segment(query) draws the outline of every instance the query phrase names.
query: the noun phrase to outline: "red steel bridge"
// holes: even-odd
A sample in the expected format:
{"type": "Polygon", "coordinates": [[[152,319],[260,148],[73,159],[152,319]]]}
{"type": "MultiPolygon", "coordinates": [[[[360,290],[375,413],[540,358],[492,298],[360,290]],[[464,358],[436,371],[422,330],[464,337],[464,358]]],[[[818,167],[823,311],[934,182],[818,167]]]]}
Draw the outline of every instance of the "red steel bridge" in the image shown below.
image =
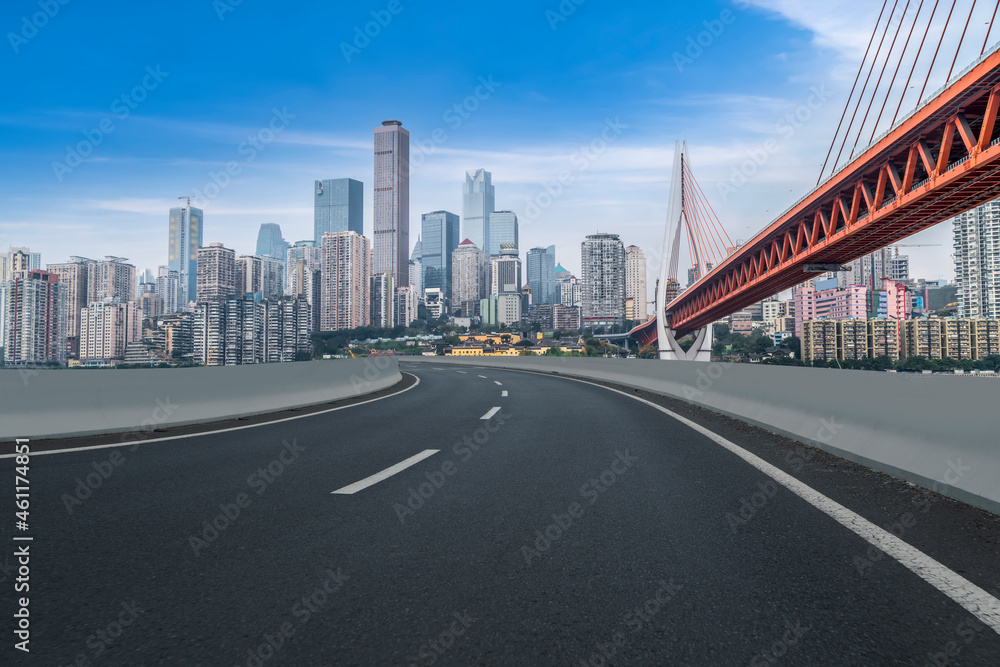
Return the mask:
{"type": "Polygon", "coordinates": [[[672,211],[670,223],[678,225],[668,267],[675,277],[682,217],[693,229],[688,234],[698,281],[672,301],[658,293],[657,316],[630,333],[642,346],[658,341],[658,328],[679,337],[705,328],[715,321],[809,279],[808,272],[831,270],[1000,196],[1000,129],[996,120],[1000,104],[1000,50],[985,51],[964,71],[949,80],[945,87],[916,108],[846,164],[740,248],[727,247],[721,261],[709,267],[704,257],[707,249],[726,241],[711,232],[711,212],[682,155],[675,161],[674,188],[679,191],[680,216],[672,211]]]}

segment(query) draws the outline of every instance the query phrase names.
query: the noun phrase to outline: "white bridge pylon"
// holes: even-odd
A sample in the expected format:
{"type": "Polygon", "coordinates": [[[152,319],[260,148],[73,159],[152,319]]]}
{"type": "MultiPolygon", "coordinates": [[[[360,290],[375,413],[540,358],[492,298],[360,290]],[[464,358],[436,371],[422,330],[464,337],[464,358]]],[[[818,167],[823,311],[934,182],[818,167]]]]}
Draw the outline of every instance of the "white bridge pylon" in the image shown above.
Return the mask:
{"type": "Polygon", "coordinates": [[[666,321],[667,287],[670,280],[677,281],[682,229],[686,234],[696,279],[705,276],[713,267],[712,260],[716,265],[735,249],[693,177],[687,143],[678,141],[676,145],[670,196],[669,211],[663,243],[661,269],[657,288],[656,303],[657,335],[660,358],[665,360],[696,361],[710,361],[713,338],[711,324],[696,331],[694,344],[686,351],[679,345],[674,330],[669,329],[666,321]]]}

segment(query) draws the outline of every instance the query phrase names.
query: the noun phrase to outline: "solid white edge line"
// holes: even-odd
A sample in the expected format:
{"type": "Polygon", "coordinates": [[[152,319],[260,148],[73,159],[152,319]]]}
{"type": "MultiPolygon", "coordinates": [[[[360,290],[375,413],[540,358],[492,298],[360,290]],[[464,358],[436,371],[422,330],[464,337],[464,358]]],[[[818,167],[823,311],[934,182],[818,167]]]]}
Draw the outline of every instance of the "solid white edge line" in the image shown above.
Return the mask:
{"type": "Polygon", "coordinates": [[[600,387],[646,404],[664,413],[715,442],[770,477],[795,494],[894,559],[1000,634],[1000,600],[988,592],[909,544],[757,456],[706,428],[668,409],[645,399],[605,386],[577,378],[558,376],[562,378],[600,387]]]}
{"type": "Polygon", "coordinates": [[[500,411],[501,407],[494,407],[479,419],[483,420],[489,420],[500,411]]]}
{"type": "Polygon", "coordinates": [[[394,475],[408,468],[440,451],[436,449],[428,449],[406,459],[377,473],[352,484],[346,486],[332,492],[330,494],[350,495],[369,487],[394,475]]]}
{"type": "MultiPolygon", "coordinates": [[[[400,395],[418,386],[420,382],[420,378],[412,373],[406,373],[415,378],[414,384],[405,389],[388,395],[370,399],[349,405],[332,408],[304,415],[298,415],[260,423],[183,435],[171,436],[149,440],[123,443],[115,443],[75,448],[41,451],[32,451],[30,455],[32,458],[43,455],[59,454],[120,447],[127,447],[157,443],[180,439],[205,436],[254,428],[295,420],[317,416],[345,409],[359,406],[400,395]]],[[[16,453],[0,455],[0,459],[12,458],[17,455],[16,453]]],[[[349,397],[337,400],[349,400],[349,397]]]]}
{"type": "Polygon", "coordinates": [[[501,394],[501,397],[508,397],[508,392],[507,390],[503,390],[501,394]]]}

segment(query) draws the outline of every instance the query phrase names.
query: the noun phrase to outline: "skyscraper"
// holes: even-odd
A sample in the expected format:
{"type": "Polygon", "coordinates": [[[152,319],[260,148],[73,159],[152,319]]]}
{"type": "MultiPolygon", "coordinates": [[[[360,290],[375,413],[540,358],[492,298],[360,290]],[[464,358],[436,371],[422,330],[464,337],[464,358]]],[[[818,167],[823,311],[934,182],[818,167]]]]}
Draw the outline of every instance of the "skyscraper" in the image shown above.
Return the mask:
{"type": "MultiPolygon", "coordinates": [[[[363,182],[348,178],[315,180],[314,195],[315,199],[314,218],[314,238],[319,244],[323,234],[329,232],[352,231],[363,236],[363,182]]],[[[259,248],[257,254],[261,254],[259,248]]]]}
{"type": "Polygon", "coordinates": [[[956,279],[958,290],[959,318],[1000,318],[1000,201],[992,201],[953,218],[953,233],[956,279]]]}
{"type": "Polygon", "coordinates": [[[170,208],[169,217],[169,241],[168,264],[171,269],[178,272],[183,290],[184,290],[184,302],[197,300],[197,251],[203,244],[203,210],[189,205],[185,207],[170,208]]]}
{"type": "Polygon", "coordinates": [[[140,340],[142,336],[142,313],[138,301],[114,302],[107,300],[90,303],[87,308],[81,310],[80,317],[81,325],[79,351],[81,361],[102,364],[124,360],[127,346],[131,342],[140,340]]]}
{"type": "Polygon", "coordinates": [[[488,296],[488,268],[486,255],[468,239],[465,239],[452,254],[452,312],[462,311],[462,315],[469,316],[478,315],[480,300],[488,296]]]}
{"type": "Polygon", "coordinates": [[[10,246],[8,251],[5,255],[0,255],[0,282],[6,281],[11,279],[14,271],[32,270],[41,269],[41,262],[40,253],[32,252],[26,247],[16,247],[10,246]]]}
{"type": "Polygon", "coordinates": [[[529,250],[526,256],[527,270],[527,282],[531,290],[533,305],[554,305],[557,301],[555,273],[555,245],[544,248],[540,247],[529,250]]]}
{"type": "Polygon", "coordinates": [[[156,295],[163,301],[163,309],[165,314],[171,314],[181,311],[187,305],[183,300],[183,290],[180,284],[180,280],[178,272],[170,269],[169,266],[158,266],[158,272],[156,280],[156,295]]]}
{"type": "Polygon", "coordinates": [[[67,344],[67,355],[76,357],[78,353],[81,322],[80,318],[81,310],[87,306],[88,288],[87,290],[88,265],[95,262],[87,258],[72,256],[69,262],[58,264],[48,264],[46,269],[59,277],[60,291],[60,300],[67,344]]]}
{"type": "Polygon", "coordinates": [[[517,253],[517,248],[511,244],[506,244],[501,247],[501,253],[498,257],[492,258],[491,266],[492,294],[497,296],[498,323],[511,324],[521,321],[522,312],[521,263],[517,253]]]}
{"type": "Polygon", "coordinates": [[[259,294],[261,299],[278,299],[284,294],[284,261],[268,256],[243,255],[236,258],[236,291],[237,295],[259,294]]]}
{"type": "Polygon", "coordinates": [[[39,270],[18,270],[13,272],[7,284],[5,359],[5,366],[27,366],[52,362],[61,363],[66,359],[66,339],[61,307],[59,277],[55,274],[39,270]]]}
{"type": "Polygon", "coordinates": [[[197,293],[199,302],[210,301],[223,301],[237,294],[238,290],[237,283],[236,258],[234,250],[224,247],[222,243],[214,242],[209,246],[199,249],[197,255],[197,293]]]}
{"type": "Polygon", "coordinates": [[[317,247],[314,240],[298,241],[286,251],[286,276],[285,295],[302,296],[309,299],[308,292],[309,277],[312,272],[320,269],[321,261],[321,249],[317,247]]]}
{"type": "Polygon", "coordinates": [[[499,255],[501,246],[506,244],[519,247],[518,219],[515,213],[508,211],[499,211],[490,213],[487,228],[488,228],[489,246],[488,252],[489,256],[494,257],[499,255]]]}
{"type": "Polygon", "coordinates": [[[637,246],[631,245],[625,249],[625,289],[626,303],[631,305],[625,314],[625,319],[644,323],[647,318],[647,306],[646,259],[642,250],[637,246]]]}
{"type": "Polygon", "coordinates": [[[480,169],[473,171],[468,171],[463,189],[463,219],[462,223],[463,237],[468,239],[485,252],[491,253],[490,222],[490,217],[495,208],[495,191],[492,181],[492,174],[484,169],[480,169]]]}
{"type": "Polygon", "coordinates": [[[321,331],[331,331],[356,328],[368,324],[369,312],[371,267],[369,263],[370,248],[368,239],[351,231],[333,233],[327,233],[322,237],[321,272],[321,331]]]}
{"type": "Polygon", "coordinates": [[[587,236],[581,247],[582,287],[582,327],[603,327],[624,324],[625,290],[625,249],[617,234],[595,234],[587,236]]]}
{"type": "Polygon", "coordinates": [[[457,215],[446,211],[438,211],[422,215],[421,256],[424,289],[431,288],[440,288],[445,299],[451,299],[453,269],[452,264],[452,254],[458,246],[460,220],[457,215]]]}
{"type": "Polygon", "coordinates": [[[369,293],[370,297],[369,324],[374,327],[389,328],[394,327],[394,297],[395,291],[392,286],[389,274],[380,273],[371,276],[369,293]]]}
{"type": "Polygon", "coordinates": [[[394,286],[404,286],[410,284],[408,254],[409,244],[409,133],[398,120],[386,120],[374,132],[375,165],[374,172],[375,189],[374,198],[374,257],[371,273],[393,273],[394,286]]]}
{"type": "Polygon", "coordinates": [[[126,258],[107,256],[104,260],[87,263],[88,276],[87,281],[87,303],[95,303],[109,299],[120,302],[134,301],[135,267],[127,262],[126,258]]]}
{"type": "Polygon", "coordinates": [[[278,259],[283,265],[286,261],[286,253],[289,247],[288,242],[284,240],[281,232],[280,225],[273,223],[263,223],[260,227],[257,240],[256,251],[256,256],[266,256],[278,259]]]}

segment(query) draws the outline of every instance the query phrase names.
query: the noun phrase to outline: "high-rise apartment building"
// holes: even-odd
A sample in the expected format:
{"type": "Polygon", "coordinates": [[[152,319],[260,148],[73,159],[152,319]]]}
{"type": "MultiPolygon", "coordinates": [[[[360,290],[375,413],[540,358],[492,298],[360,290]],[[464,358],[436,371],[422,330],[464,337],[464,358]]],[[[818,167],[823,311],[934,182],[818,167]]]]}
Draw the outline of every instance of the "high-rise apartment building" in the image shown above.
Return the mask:
{"type": "Polygon", "coordinates": [[[518,219],[515,213],[510,211],[496,211],[489,214],[487,225],[489,243],[488,254],[492,257],[500,255],[502,245],[512,245],[519,248],[519,226],[518,219]]]}
{"type": "Polygon", "coordinates": [[[169,266],[164,265],[158,267],[156,281],[156,294],[162,301],[164,314],[172,314],[182,311],[187,305],[183,298],[184,292],[180,282],[179,273],[169,268],[169,266]]]}
{"type": "Polygon", "coordinates": [[[409,133],[398,120],[386,120],[374,132],[375,167],[374,172],[375,191],[374,196],[374,232],[372,273],[391,273],[396,286],[404,286],[410,284],[408,255],[409,247],[409,133]]]}
{"type": "Polygon", "coordinates": [[[397,326],[409,326],[412,322],[418,318],[418,314],[419,300],[415,289],[411,286],[401,287],[396,290],[394,304],[394,321],[397,326]]]}
{"type": "Polygon", "coordinates": [[[285,294],[291,296],[302,296],[312,303],[310,296],[312,277],[315,271],[321,270],[321,249],[317,247],[315,241],[309,240],[296,242],[293,246],[288,249],[286,257],[286,279],[285,294]]]}
{"type": "Polygon", "coordinates": [[[390,273],[379,273],[370,277],[370,303],[369,324],[374,327],[389,328],[394,327],[394,301],[395,291],[390,273]]]}
{"type": "Polygon", "coordinates": [[[451,290],[452,300],[452,312],[460,312],[466,316],[478,315],[480,301],[488,295],[488,281],[489,271],[486,255],[469,240],[465,239],[452,254],[452,286],[451,290]]]}
{"type": "Polygon", "coordinates": [[[625,314],[625,248],[617,234],[601,233],[587,236],[581,245],[582,289],[582,326],[586,328],[591,327],[604,327],[624,324],[625,314]]]}
{"type": "Polygon", "coordinates": [[[11,279],[15,271],[41,270],[41,260],[40,253],[32,252],[26,247],[16,247],[10,246],[7,253],[0,256],[0,282],[4,282],[11,279]]]}
{"type": "Polygon", "coordinates": [[[197,293],[197,251],[203,244],[204,220],[202,209],[190,206],[171,208],[169,215],[169,231],[168,264],[171,270],[177,271],[184,291],[183,302],[194,301],[201,298],[197,293]]]}
{"type": "Polygon", "coordinates": [[[818,289],[811,281],[797,287],[794,294],[795,336],[802,336],[802,323],[808,320],[867,319],[867,287],[860,285],[854,285],[844,289],[837,288],[835,279],[819,284],[825,289],[818,289]]]}
{"type": "Polygon", "coordinates": [[[526,256],[526,263],[527,283],[531,290],[533,305],[553,305],[558,302],[558,296],[556,292],[555,264],[555,246],[551,245],[547,247],[539,247],[529,250],[526,256]]]}
{"type": "Polygon", "coordinates": [[[569,307],[577,307],[581,306],[582,300],[582,285],[577,277],[570,275],[567,279],[559,284],[559,293],[558,300],[560,304],[569,307]]]}
{"type": "Polygon", "coordinates": [[[236,294],[254,294],[263,299],[276,299],[281,297],[284,293],[285,280],[284,275],[284,260],[268,256],[245,255],[236,257],[236,294]]]}
{"type": "Polygon", "coordinates": [[[238,293],[236,259],[235,250],[224,247],[222,243],[214,242],[207,247],[199,248],[197,252],[196,272],[198,301],[223,301],[230,298],[238,293]]]}
{"type": "Polygon", "coordinates": [[[513,324],[521,321],[522,315],[525,310],[522,295],[521,262],[518,255],[517,247],[512,244],[504,244],[500,249],[501,254],[491,259],[491,295],[497,296],[497,323],[504,324],[513,324]]]}
{"type": "Polygon", "coordinates": [[[631,245],[625,249],[625,286],[626,300],[631,299],[631,310],[625,314],[626,319],[643,323],[647,318],[647,303],[648,297],[646,275],[646,259],[642,250],[637,246],[631,245]]]}
{"type": "Polygon", "coordinates": [[[80,314],[81,328],[80,332],[79,353],[80,360],[85,364],[105,365],[124,360],[127,345],[142,338],[142,312],[138,301],[118,302],[108,300],[90,303],[80,314]]]}
{"type": "Polygon", "coordinates": [[[95,261],[86,258],[74,256],[66,263],[46,265],[47,270],[59,277],[60,291],[60,300],[67,344],[67,356],[72,357],[78,356],[81,320],[81,310],[87,306],[88,290],[88,267],[95,261]]]}
{"type": "Polygon", "coordinates": [[[35,269],[12,271],[10,279],[6,283],[6,313],[5,366],[26,366],[49,363],[64,363],[66,358],[66,338],[63,311],[60,305],[60,291],[59,278],[56,274],[35,269]]]}
{"type": "Polygon", "coordinates": [[[421,258],[424,288],[440,288],[445,299],[450,302],[451,298],[453,269],[452,254],[458,247],[460,220],[457,215],[446,211],[436,211],[436,212],[422,214],[421,235],[421,258]]]}
{"type": "Polygon", "coordinates": [[[324,233],[331,232],[352,231],[360,235],[364,234],[363,221],[363,182],[348,178],[315,180],[314,195],[314,238],[318,243],[324,233]]]}
{"type": "MultiPolygon", "coordinates": [[[[492,174],[484,169],[466,172],[466,178],[463,188],[462,236],[472,241],[478,247],[490,255],[492,247],[490,229],[490,217],[495,208],[495,191],[492,181],[492,174]]],[[[499,255],[499,243],[495,254],[499,255]]]]}
{"type": "Polygon", "coordinates": [[[87,281],[87,303],[99,302],[108,299],[121,302],[134,300],[135,267],[127,263],[127,259],[118,257],[107,256],[104,260],[87,263],[88,276],[87,281]]]}
{"type": "Polygon", "coordinates": [[[1000,201],[993,201],[954,217],[953,222],[953,237],[959,318],[1000,318],[1000,201]]]}
{"type": "Polygon", "coordinates": [[[371,255],[368,238],[351,231],[324,234],[321,241],[321,331],[331,331],[356,328],[368,324],[369,312],[371,267],[369,263],[371,255]]]}

